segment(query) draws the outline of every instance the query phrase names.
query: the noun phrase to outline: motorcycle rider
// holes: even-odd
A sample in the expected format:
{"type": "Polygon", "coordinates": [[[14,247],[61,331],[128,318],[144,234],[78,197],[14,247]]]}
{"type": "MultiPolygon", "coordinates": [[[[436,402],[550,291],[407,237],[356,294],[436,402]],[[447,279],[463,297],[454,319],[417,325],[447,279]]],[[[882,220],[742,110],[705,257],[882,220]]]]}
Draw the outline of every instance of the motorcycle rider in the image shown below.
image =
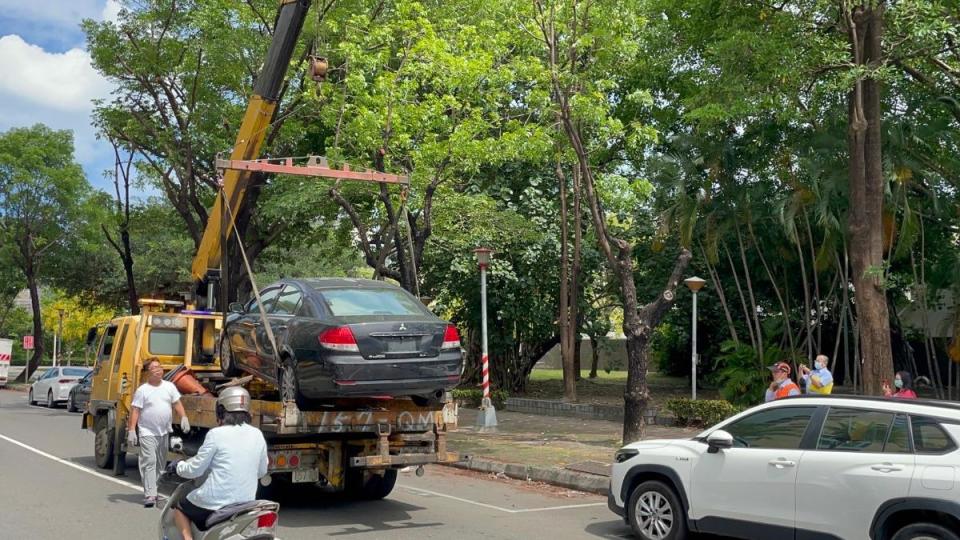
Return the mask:
{"type": "Polygon", "coordinates": [[[187,494],[174,510],[174,520],[185,540],[192,540],[191,522],[201,530],[206,530],[206,519],[216,510],[228,505],[255,500],[258,480],[267,473],[268,461],[266,442],[261,431],[250,425],[250,395],[246,389],[239,387],[229,387],[221,391],[217,399],[216,412],[219,426],[210,430],[206,435],[203,443],[194,457],[181,461],[174,461],[167,465],[167,470],[187,479],[197,478],[209,472],[204,482],[196,489],[187,494]]]}

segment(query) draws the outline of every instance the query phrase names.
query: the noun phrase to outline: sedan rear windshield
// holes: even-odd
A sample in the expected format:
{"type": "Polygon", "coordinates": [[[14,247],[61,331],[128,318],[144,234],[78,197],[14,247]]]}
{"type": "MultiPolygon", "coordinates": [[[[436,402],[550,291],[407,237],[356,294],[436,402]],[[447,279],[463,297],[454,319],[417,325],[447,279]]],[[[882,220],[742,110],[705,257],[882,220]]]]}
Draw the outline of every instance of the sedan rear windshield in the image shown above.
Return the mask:
{"type": "Polygon", "coordinates": [[[323,289],[320,294],[333,315],[337,317],[387,315],[423,315],[428,313],[421,303],[403,291],[388,289],[323,289]]]}
{"type": "Polygon", "coordinates": [[[84,368],[64,368],[62,372],[62,376],[77,376],[81,377],[87,375],[91,370],[84,368]]]}

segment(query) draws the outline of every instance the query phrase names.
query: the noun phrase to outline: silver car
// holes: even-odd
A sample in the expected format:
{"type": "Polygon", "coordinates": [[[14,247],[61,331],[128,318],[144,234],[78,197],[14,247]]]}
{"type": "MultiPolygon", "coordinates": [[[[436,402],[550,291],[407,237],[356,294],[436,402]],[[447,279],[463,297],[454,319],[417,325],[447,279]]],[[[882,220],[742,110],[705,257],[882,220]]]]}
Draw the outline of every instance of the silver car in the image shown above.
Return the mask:
{"type": "Polygon", "coordinates": [[[59,403],[67,401],[71,388],[84,376],[90,372],[91,368],[81,367],[52,367],[31,385],[28,396],[28,402],[32,405],[40,401],[46,402],[47,407],[53,408],[59,403]]]}

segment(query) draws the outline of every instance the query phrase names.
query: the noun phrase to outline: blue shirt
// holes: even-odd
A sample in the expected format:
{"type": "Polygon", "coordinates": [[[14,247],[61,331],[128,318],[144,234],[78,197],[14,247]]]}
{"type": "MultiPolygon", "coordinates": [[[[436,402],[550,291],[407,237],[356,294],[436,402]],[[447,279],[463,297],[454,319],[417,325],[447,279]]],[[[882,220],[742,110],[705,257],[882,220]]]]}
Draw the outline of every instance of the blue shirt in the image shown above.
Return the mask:
{"type": "Polygon", "coordinates": [[[248,424],[220,426],[209,431],[196,455],[190,459],[179,462],[177,466],[177,474],[185,479],[198,478],[208,472],[208,476],[198,488],[187,495],[187,499],[195,505],[208,510],[216,510],[230,504],[256,500],[257,481],[267,473],[268,463],[266,442],[260,430],[248,424]]]}
{"type": "Polygon", "coordinates": [[[803,375],[802,377],[806,384],[806,393],[813,393],[811,389],[812,385],[810,379],[811,375],[817,375],[820,380],[820,386],[823,387],[827,386],[833,382],[832,373],[825,367],[821,367],[823,368],[811,370],[808,374],[803,375]]]}

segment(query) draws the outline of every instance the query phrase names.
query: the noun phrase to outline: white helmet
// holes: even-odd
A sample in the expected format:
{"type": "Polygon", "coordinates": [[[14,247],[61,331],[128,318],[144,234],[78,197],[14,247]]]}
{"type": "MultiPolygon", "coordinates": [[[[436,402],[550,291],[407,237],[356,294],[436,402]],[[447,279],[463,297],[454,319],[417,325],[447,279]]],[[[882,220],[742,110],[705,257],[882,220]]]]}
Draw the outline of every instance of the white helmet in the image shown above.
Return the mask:
{"type": "Polygon", "coordinates": [[[217,405],[222,406],[227,412],[249,412],[251,397],[247,390],[238,386],[234,386],[223,389],[219,394],[217,400],[217,405]]]}

